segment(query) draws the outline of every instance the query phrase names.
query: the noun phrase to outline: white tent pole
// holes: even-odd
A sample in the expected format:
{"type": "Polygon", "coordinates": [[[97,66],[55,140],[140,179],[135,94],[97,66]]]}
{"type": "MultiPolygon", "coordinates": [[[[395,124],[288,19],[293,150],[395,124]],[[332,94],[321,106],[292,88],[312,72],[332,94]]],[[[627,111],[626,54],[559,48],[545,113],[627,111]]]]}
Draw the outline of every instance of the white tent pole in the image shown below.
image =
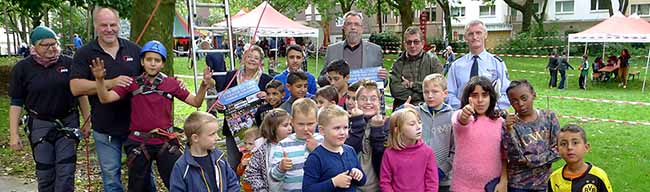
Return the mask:
{"type": "Polygon", "coordinates": [[[645,90],[646,81],[648,72],[648,68],[650,61],[650,48],[648,52],[648,56],[647,58],[645,71],[643,84],[642,88],[642,92],[646,91],[645,90]]]}
{"type": "Polygon", "coordinates": [[[315,62],[316,71],[313,73],[320,75],[320,71],[318,71],[319,59],[320,42],[320,34],[317,38],[317,41],[315,49],[316,49],[316,64],[315,62]]]}
{"type": "Polygon", "coordinates": [[[603,47],[602,56],[603,60],[605,57],[606,43],[607,42],[603,42],[603,47]]]}

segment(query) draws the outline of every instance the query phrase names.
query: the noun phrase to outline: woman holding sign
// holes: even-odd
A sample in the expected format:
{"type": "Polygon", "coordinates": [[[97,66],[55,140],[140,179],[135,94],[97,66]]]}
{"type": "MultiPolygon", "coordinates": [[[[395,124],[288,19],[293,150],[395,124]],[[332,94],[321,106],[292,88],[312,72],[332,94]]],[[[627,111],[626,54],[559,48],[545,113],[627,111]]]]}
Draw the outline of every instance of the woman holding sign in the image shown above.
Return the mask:
{"type": "MultiPolygon", "coordinates": [[[[267,74],[263,73],[262,64],[264,57],[263,51],[258,45],[253,45],[245,51],[242,59],[242,63],[239,69],[227,72],[226,77],[226,81],[217,83],[217,91],[220,92],[234,87],[243,83],[251,80],[256,82],[260,90],[264,90],[265,85],[272,80],[272,77],[267,74]]],[[[233,135],[236,135],[230,129],[226,119],[224,119],[223,128],[223,134],[226,138],[226,142],[228,158],[228,162],[233,169],[238,165],[242,155],[238,148],[233,135]]],[[[217,102],[214,107],[224,114],[226,107],[220,101],[217,102]]],[[[265,91],[261,91],[256,94],[259,99],[265,99],[266,95],[265,91]]]]}

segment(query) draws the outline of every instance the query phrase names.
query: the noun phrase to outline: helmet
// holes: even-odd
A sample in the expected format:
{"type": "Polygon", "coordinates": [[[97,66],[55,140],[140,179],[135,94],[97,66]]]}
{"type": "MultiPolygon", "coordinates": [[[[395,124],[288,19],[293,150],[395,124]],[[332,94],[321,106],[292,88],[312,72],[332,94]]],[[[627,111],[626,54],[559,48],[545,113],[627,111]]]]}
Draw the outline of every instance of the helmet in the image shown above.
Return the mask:
{"type": "Polygon", "coordinates": [[[166,49],[162,43],[158,41],[154,40],[147,42],[143,47],[140,52],[140,57],[142,58],[146,52],[152,52],[157,53],[160,55],[161,55],[163,61],[166,61],[166,56],[167,54],[166,49]]]}

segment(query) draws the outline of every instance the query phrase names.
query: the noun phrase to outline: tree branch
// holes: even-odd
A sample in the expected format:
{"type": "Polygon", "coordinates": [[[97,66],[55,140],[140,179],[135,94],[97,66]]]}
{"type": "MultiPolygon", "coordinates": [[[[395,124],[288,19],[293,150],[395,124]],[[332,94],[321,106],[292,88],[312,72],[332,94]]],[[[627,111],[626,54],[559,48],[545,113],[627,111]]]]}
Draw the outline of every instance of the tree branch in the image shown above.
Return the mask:
{"type": "Polygon", "coordinates": [[[512,0],[504,0],[505,3],[509,6],[513,8],[522,12],[526,9],[525,8],[524,5],[519,4],[515,2],[512,0]]]}

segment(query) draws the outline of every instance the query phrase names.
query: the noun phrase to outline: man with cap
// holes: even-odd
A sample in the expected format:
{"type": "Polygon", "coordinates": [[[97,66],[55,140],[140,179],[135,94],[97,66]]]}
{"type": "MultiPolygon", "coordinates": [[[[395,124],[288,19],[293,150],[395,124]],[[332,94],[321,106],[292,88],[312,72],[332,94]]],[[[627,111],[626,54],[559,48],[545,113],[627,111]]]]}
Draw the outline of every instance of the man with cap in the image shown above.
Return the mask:
{"type": "Polygon", "coordinates": [[[496,109],[505,110],[511,106],[506,93],[506,90],[510,83],[506,66],[502,59],[487,52],[485,48],[485,41],[488,35],[484,23],[478,20],[473,20],[465,26],[465,33],[464,37],[471,52],[459,58],[450,66],[447,79],[448,81],[448,92],[447,103],[456,109],[460,109],[460,98],[466,83],[474,76],[484,76],[491,80],[492,84],[499,95],[496,109]]]}
{"type": "Polygon", "coordinates": [[[94,77],[89,66],[96,57],[104,61],[106,72],[104,84],[107,88],[126,87],[133,83],[132,77],[142,74],[139,55],[141,47],[132,42],[118,37],[120,28],[118,11],[110,8],[99,7],[94,10],[93,15],[95,32],[99,36],[77,50],[74,57],[71,72],[70,89],[74,95],[89,95],[89,100],[92,107],[91,115],[93,134],[96,146],[97,157],[100,165],[104,191],[124,191],[121,181],[121,160],[123,143],[127,140],[131,112],[130,99],[123,99],[116,102],[105,104],[100,103],[99,99],[96,95],[97,91],[94,77]]]}
{"type": "Polygon", "coordinates": [[[97,95],[101,103],[109,103],[124,99],[131,99],[131,120],[129,129],[130,133],[124,145],[127,153],[128,181],[128,191],[148,191],[152,181],[149,177],[152,171],[151,166],[154,159],[165,186],[169,189],[169,178],[175,162],[181,154],[180,145],[174,134],[172,111],[174,97],[194,107],[201,107],[207,88],[214,85],[209,67],[205,68],[202,82],[197,96],[190,93],[187,89],[183,88],[178,80],[167,76],[159,71],[164,67],[167,53],[164,45],[157,41],[149,41],[143,47],[140,53],[141,62],[144,72],[140,75],[133,78],[136,82],[124,87],[119,86],[109,90],[105,87],[105,74],[104,61],[98,58],[93,60],[92,71],[96,81],[97,95]]]}
{"type": "Polygon", "coordinates": [[[88,126],[84,127],[83,134],[80,128],[79,111],[81,110],[84,117],[88,117],[89,113],[88,98],[84,96],[79,97],[72,94],[69,87],[70,74],[69,70],[72,63],[72,58],[62,55],[57,36],[50,28],[39,26],[34,29],[30,35],[30,39],[33,47],[29,57],[18,62],[12,70],[9,86],[9,95],[11,99],[9,114],[10,147],[14,150],[20,150],[22,146],[18,131],[20,115],[23,108],[27,111],[28,116],[26,129],[36,166],[36,175],[38,183],[38,191],[74,191],[76,164],[76,148],[79,142],[88,132],[88,126]]]}

